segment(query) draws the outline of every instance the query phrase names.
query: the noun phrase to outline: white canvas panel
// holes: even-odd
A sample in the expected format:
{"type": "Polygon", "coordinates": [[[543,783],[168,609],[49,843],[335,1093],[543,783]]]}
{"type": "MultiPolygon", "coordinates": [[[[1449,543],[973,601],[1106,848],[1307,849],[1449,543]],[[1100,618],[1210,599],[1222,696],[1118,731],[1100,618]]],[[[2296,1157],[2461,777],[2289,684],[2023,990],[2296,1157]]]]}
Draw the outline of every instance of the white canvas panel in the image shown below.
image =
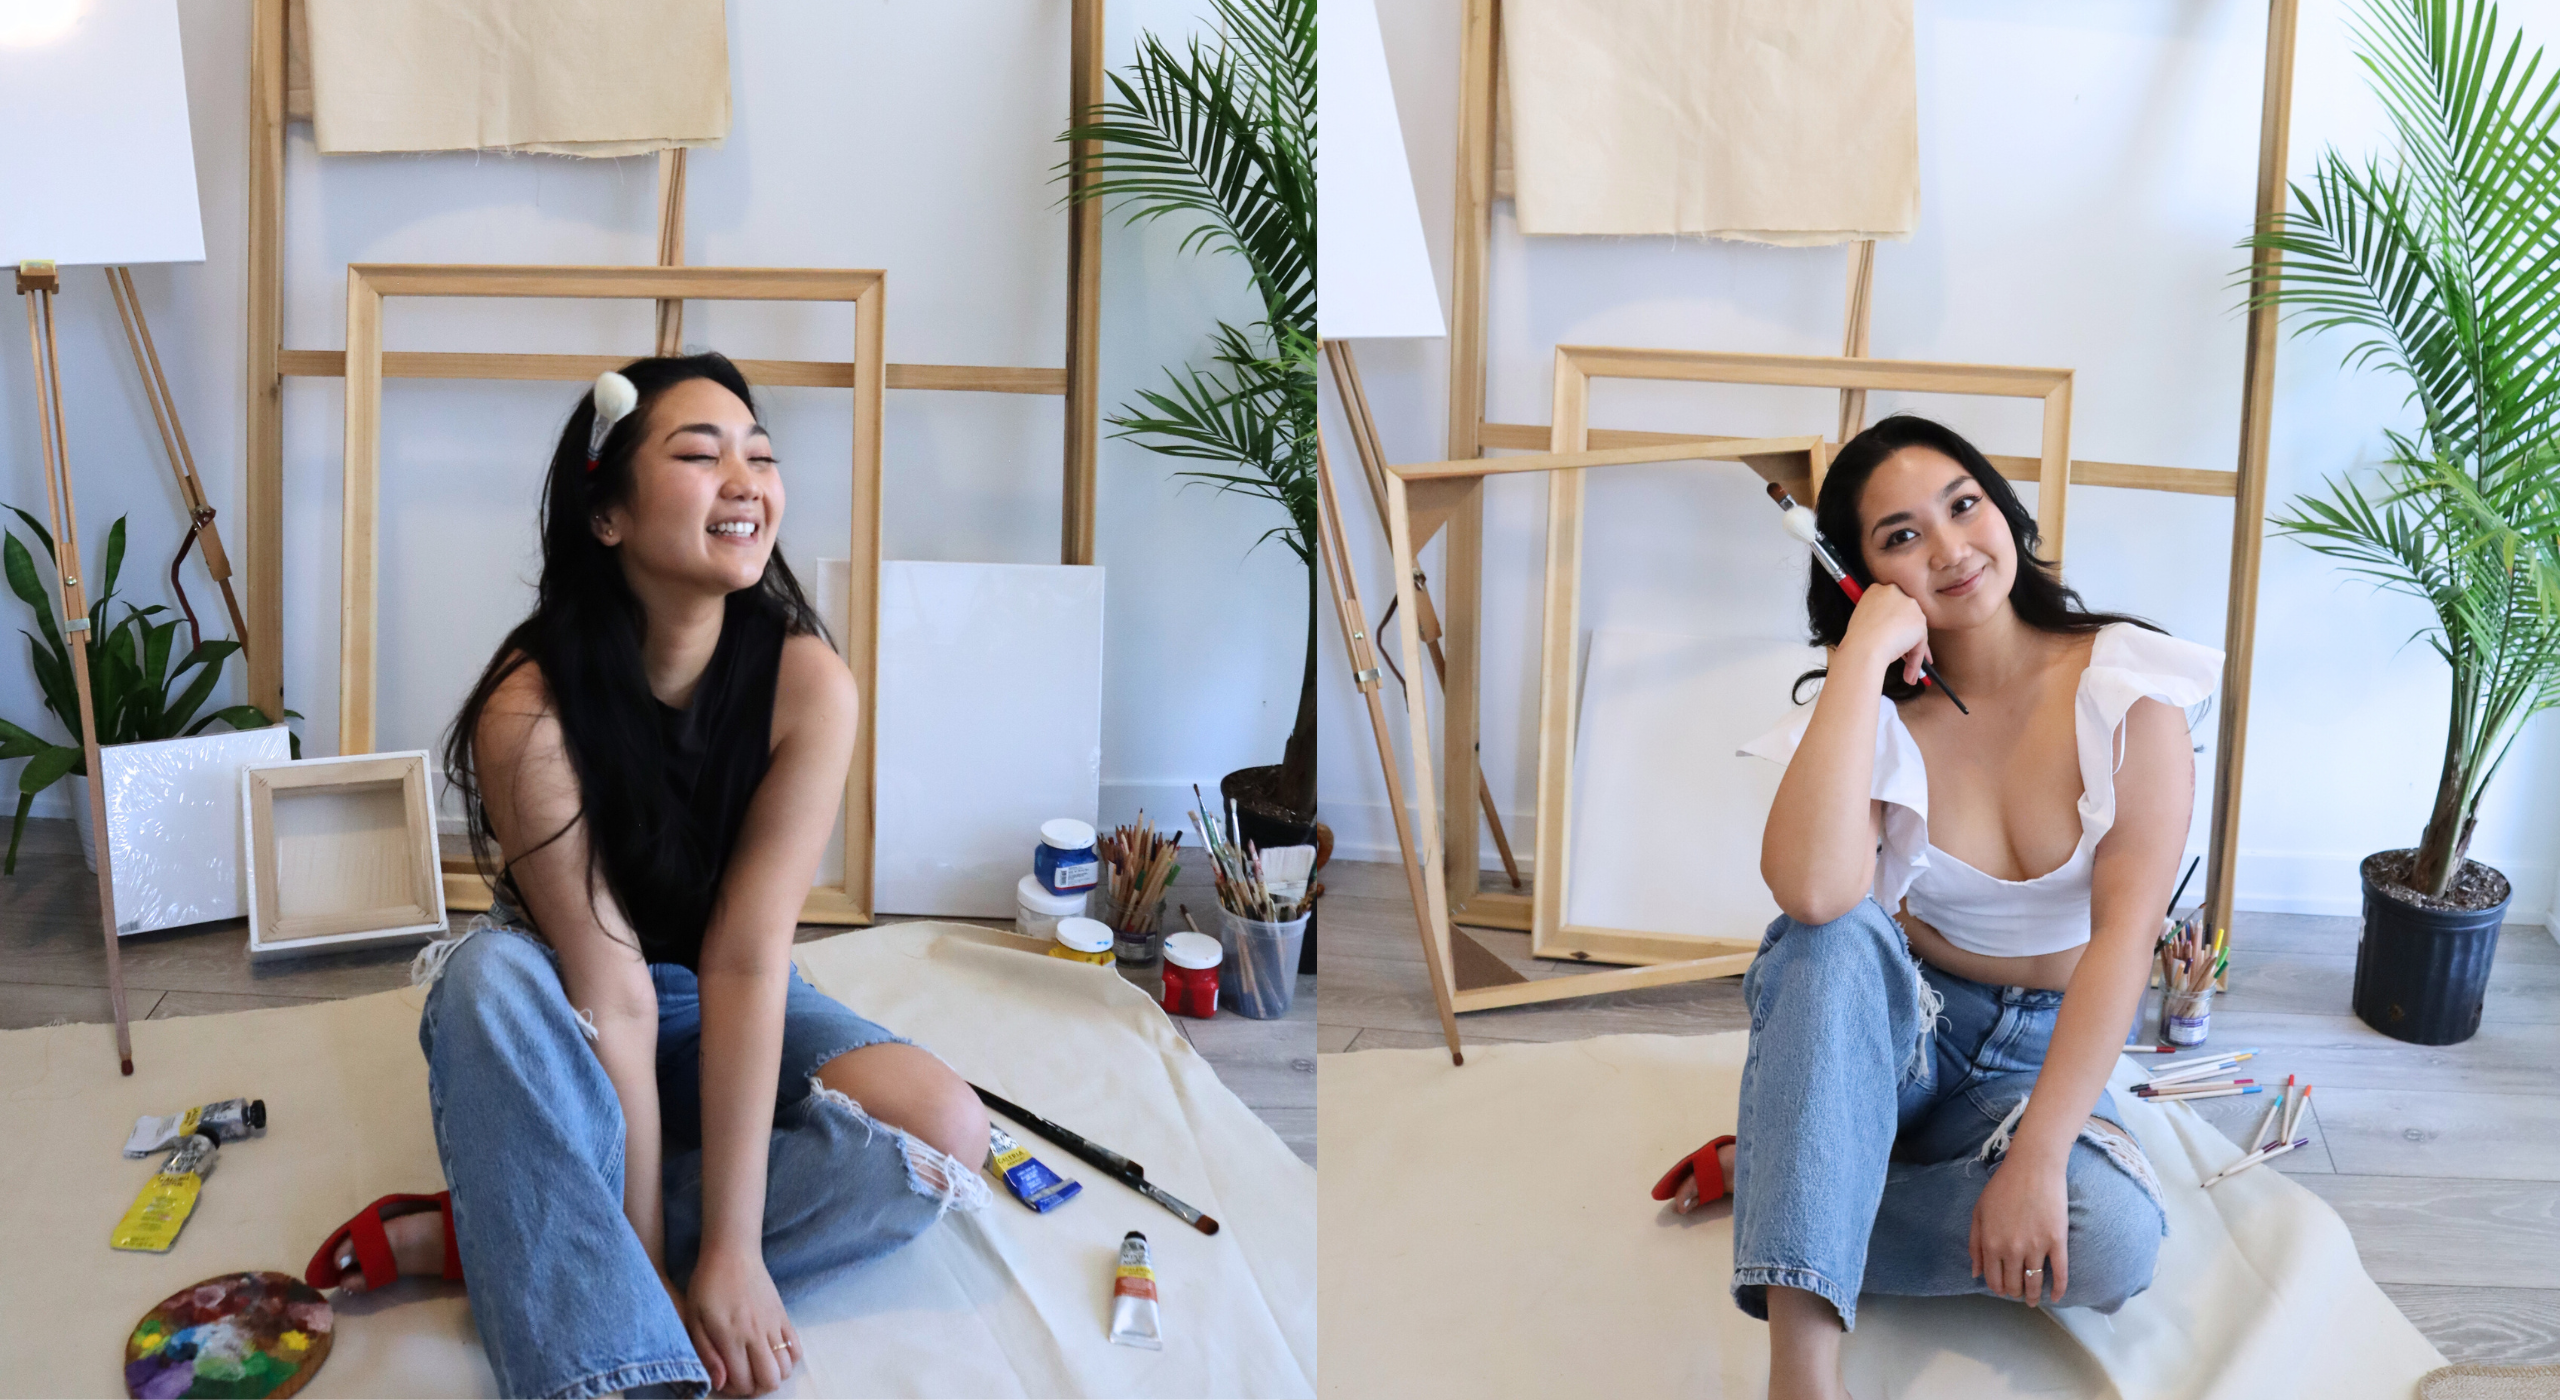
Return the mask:
{"type": "MultiPolygon", "coordinates": [[[[874,907],[878,912],[993,918],[1013,917],[1015,884],[1031,869],[1040,823],[1060,816],[1095,822],[1099,805],[1104,571],[1100,567],[893,561],[882,563],[879,593],[880,644],[877,721],[874,907]]],[[[817,579],[822,617],[841,638],[848,577],[845,560],[821,560],[817,579]]],[[[822,884],[841,880],[841,826],[819,871],[822,884]]]]}
{"type": "Polygon", "coordinates": [[[1318,270],[1320,335],[1326,339],[1382,337],[1439,337],[1445,333],[1436,283],[1427,251],[1373,0],[1323,0],[1319,18],[1319,125],[1328,136],[1317,159],[1319,244],[1324,251],[1318,270]]]}
{"type": "Polygon", "coordinates": [[[1739,637],[1700,637],[1601,628],[1592,633],[1577,736],[1566,922],[1613,929],[1757,939],[1779,911],[1758,873],[1762,831],[1783,769],[1765,760],[1739,756],[1738,747],[1790,718],[1789,687],[1798,674],[1822,664],[1822,652],[1798,641],[1739,637]]]}
{"type": "Polygon", "coordinates": [[[0,8],[0,130],[9,134],[0,151],[0,265],[43,258],[67,265],[203,262],[205,254],[175,0],[23,0],[0,8]]]}
{"type": "Polygon", "coordinates": [[[240,774],[245,765],[286,762],[290,757],[288,731],[280,725],[245,731],[226,731],[163,741],[105,746],[100,753],[119,936],[246,915],[247,908],[242,860],[244,837],[240,774]]]}

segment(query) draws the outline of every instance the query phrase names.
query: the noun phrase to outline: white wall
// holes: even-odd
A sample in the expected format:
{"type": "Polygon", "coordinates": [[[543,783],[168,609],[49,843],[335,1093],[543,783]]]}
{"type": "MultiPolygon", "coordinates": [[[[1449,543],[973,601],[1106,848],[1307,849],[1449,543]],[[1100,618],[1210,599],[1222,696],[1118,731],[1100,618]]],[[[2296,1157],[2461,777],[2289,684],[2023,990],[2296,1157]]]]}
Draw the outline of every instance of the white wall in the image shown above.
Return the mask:
{"type": "MultiPolygon", "coordinates": [[[[2080,0],[2059,7],[2008,0],[1916,0],[1924,214],[1916,238],[1878,247],[1872,353],[1881,357],[2073,367],[2077,371],[2072,449],[2079,458],[2230,470],[2238,444],[2243,321],[2231,283],[2252,218],[2266,7],[2243,0],[2080,0]]],[[[2416,842],[2441,758],[2447,697],[2444,666],[2411,636],[2428,618],[2413,601],[2376,595],[2297,543],[2271,540],[2264,552],[2237,891],[2243,908],[2351,914],[2363,854],[2416,842]]],[[[1645,239],[1522,239],[1504,202],[1495,210],[1488,408],[1495,421],[1546,423],[1553,346],[1563,343],[1839,354],[1845,252],[1645,239]]],[[[1583,624],[1680,632],[1801,633],[1803,577],[1757,496],[1693,465],[1615,471],[1591,482],[1583,624]]],[[[2140,613],[2191,639],[2221,644],[2229,560],[2229,501],[2080,487],[2070,501],[2068,576],[2095,607],[2140,613]]],[[[1483,764],[1518,851],[1530,849],[1544,484],[1512,479],[1489,488],[1483,764]]],[[[2337,471],[2372,468],[2387,426],[2414,427],[2400,381],[2340,369],[2344,339],[2286,337],[2279,351],[2269,500],[2278,507],[2337,471]]],[[[1381,6],[1388,60],[1445,306],[1450,272],[1459,0],[1381,6]]],[[[2514,877],[2518,918],[2552,907],[2560,747],[2545,720],[2526,733],[2484,805],[2473,853],[2514,877]]],[[[2349,48],[2342,5],[2302,7],[2290,166],[2298,177],[2329,144],[2360,156],[2388,135],[2349,48]]],[[[1836,420],[1833,394],[1617,383],[1596,392],[1596,425],[1741,433],[1799,433],[1836,420]]],[[[1348,854],[1395,858],[1376,752],[1327,618],[1323,800],[1348,854]]],[[[1392,460],[1443,456],[1447,353],[1439,341],[1361,344],[1365,382],[1392,460]]],[[[1996,452],[2034,453],[2033,409],[1960,399],[1875,395],[1869,420],[1902,405],[1949,420],[1996,452]]],[[[1341,419],[1329,410],[1354,556],[1375,617],[1391,594],[1382,533],[1357,481],[1341,419]]],[[[2560,42],[2560,4],[2505,6],[2530,41],[2560,42]]],[[[2192,849],[2202,849],[2211,777],[2204,771],[2192,849]]],[[[1775,717],[1783,700],[1749,696],[1734,703],[1775,717]]]]}
{"type": "MultiPolygon", "coordinates": [[[[904,362],[1055,366],[1063,362],[1066,220],[1052,176],[1066,114],[1067,0],[909,4],[760,0],[728,7],[735,123],[727,143],[690,158],[689,262],[886,268],[888,355],[904,362]]],[[[1108,577],[1103,815],[1108,821],[1249,763],[1276,762],[1294,712],[1304,641],[1303,571],[1276,545],[1247,553],[1277,511],[1173,483],[1168,460],[1104,439],[1097,551],[1108,577]]],[[[395,380],[385,399],[380,748],[432,747],[499,638],[529,607],[538,483],[575,386],[395,380]]],[[[354,261],[646,263],[654,258],[654,158],[318,157],[299,125],[291,130],[285,259],[287,343],[301,349],[343,345],[344,267],[354,261]]],[[[226,541],[245,560],[243,373],[248,6],[240,0],[180,0],[207,255],[204,265],[137,268],[135,276],[226,541]]],[[[1061,398],[891,391],[886,426],[886,557],[1052,563],[1058,556],[1061,398]]],[[[90,557],[117,514],[130,515],[127,595],[163,603],[179,503],[99,272],[74,269],[58,302],[70,445],[90,557]]],[[[310,753],[335,752],[341,382],[287,380],[285,687],[310,753]]],[[[1249,320],[1255,307],[1241,265],[1176,254],[1172,225],[1129,231],[1112,216],[1105,237],[1101,399],[1106,412],[1205,344],[1213,317],[1249,320]]],[[[646,349],[651,325],[645,303],[395,302],[386,338],[393,348],[585,352],[646,349]]],[[[849,417],[842,391],[784,389],[765,400],[790,488],[784,548],[804,577],[846,549],[849,417]]],[[[692,304],[685,337],[744,357],[849,359],[851,308],[692,304]]],[[[0,495],[43,516],[37,432],[25,340],[0,334],[0,495]]],[[[1191,33],[1208,7],[1188,0],[1114,0],[1107,61],[1124,64],[1140,31],[1191,33]]],[[[0,715],[58,737],[13,642],[0,658],[0,715]]],[[[199,615],[220,618],[220,598],[192,559],[185,576],[199,615]]],[[[66,784],[39,802],[38,815],[68,815],[66,784]]],[[[14,796],[19,763],[0,764],[0,792],[14,796]]],[[[246,698],[237,661],[223,703],[246,698]]],[[[14,599],[0,599],[13,629],[29,621],[14,599]]]]}

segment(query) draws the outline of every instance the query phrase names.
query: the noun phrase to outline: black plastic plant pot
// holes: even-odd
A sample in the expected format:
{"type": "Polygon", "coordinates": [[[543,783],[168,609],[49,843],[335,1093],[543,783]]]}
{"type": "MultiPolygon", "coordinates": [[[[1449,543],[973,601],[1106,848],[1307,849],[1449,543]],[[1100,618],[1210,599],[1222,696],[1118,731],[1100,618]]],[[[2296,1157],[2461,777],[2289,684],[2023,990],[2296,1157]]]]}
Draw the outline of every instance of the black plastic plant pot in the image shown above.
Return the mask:
{"type": "Polygon", "coordinates": [[[2499,934],[2513,894],[2493,907],[2476,910],[2424,909],[2382,891],[2375,882],[2369,857],[2363,868],[2363,928],[2354,975],[2352,1007],[2359,1019],[2387,1036],[2418,1045],[2446,1045],[2468,1040],[2479,1028],[2499,934]]]}

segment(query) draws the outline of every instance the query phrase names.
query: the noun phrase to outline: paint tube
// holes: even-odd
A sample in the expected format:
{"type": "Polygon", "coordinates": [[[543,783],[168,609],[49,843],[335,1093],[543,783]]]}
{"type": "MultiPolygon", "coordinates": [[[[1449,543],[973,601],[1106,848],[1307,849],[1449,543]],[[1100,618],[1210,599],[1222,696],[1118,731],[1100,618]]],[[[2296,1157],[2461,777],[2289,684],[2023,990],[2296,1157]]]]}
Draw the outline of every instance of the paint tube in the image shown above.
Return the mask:
{"type": "Polygon", "coordinates": [[[1033,1156],[1002,1128],[991,1124],[990,1162],[1013,1194],[1036,1212],[1045,1213],[1075,1197],[1082,1190],[1079,1182],[1061,1177],[1033,1156]]]}
{"type": "Polygon", "coordinates": [[[263,1099],[236,1098],[191,1108],[180,1114],[139,1116],[123,1152],[127,1158],[138,1159],[172,1148],[200,1131],[224,1144],[264,1135],[268,1116],[263,1099]]]}
{"type": "Polygon", "coordinates": [[[145,1252],[165,1252],[171,1248],[197,1204],[205,1177],[213,1171],[220,1146],[214,1137],[199,1131],[181,1140],[168,1162],[145,1185],[110,1236],[112,1249],[145,1252]]]}
{"type": "Polygon", "coordinates": [[[1152,1267],[1148,1242],[1142,1232],[1130,1231],[1123,1238],[1115,1276],[1112,1319],[1109,1342],[1152,1350],[1162,1350],[1156,1277],[1152,1267]]]}

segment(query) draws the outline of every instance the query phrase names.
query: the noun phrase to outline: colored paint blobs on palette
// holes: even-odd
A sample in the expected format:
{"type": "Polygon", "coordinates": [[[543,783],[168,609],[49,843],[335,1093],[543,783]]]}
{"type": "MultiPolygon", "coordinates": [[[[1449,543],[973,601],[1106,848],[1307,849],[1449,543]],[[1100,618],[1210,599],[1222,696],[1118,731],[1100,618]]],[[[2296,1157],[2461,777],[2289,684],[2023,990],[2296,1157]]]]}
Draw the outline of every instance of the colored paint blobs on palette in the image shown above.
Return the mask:
{"type": "Polygon", "coordinates": [[[126,1346],[125,1380],[128,1396],[164,1400],[186,1397],[221,1397],[225,1400],[283,1400],[299,1392],[328,1356],[333,1338],[333,1312],[326,1298],[299,1279],[277,1272],[227,1274],[192,1285],[163,1300],[137,1324],[126,1346]]]}

